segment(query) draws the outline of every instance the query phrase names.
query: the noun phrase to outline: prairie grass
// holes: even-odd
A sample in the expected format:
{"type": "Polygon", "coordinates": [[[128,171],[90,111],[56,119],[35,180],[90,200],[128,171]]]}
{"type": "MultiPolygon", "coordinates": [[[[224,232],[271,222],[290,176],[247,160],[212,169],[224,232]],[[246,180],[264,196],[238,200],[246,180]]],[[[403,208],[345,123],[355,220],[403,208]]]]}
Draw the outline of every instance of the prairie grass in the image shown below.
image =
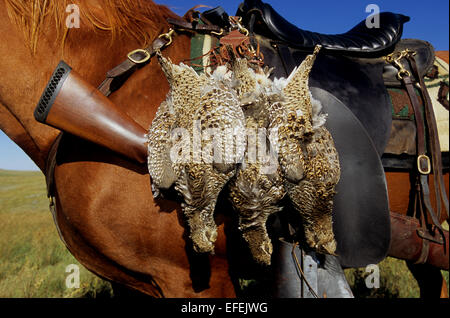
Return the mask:
{"type": "MultiPolygon", "coordinates": [[[[110,283],[99,278],[84,268],[68,251],[60,239],[49,210],[44,177],[41,172],[25,172],[0,170],[0,298],[73,298],[88,297],[97,298],[114,296],[110,283]],[[68,275],[65,268],[72,263],[80,267],[80,288],[71,289],[66,287],[66,279],[68,275]]],[[[387,258],[379,264],[380,272],[380,289],[368,289],[365,284],[365,277],[369,274],[363,269],[346,269],[345,273],[356,297],[385,298],[414,298],[419,297],[419,289],[417,283],[403,261],[391,258],[387,258]]],[[[448,283],[448,271],[442,271],[448,283]]]]}
{"type": "Polygon", "coordinates": [[[49,210],[44,177],[41,172],[24,172],[0,170],[0,298],[54,298],[77,297],[112,297],[112,290],[110,284],[94,275],[83,267],[68,251],[60,239],[49,210]],[[66,288],[66,278],[71,273],[66,273],[66,267],[71,264],[77,264],[80,269],[80,288],[66,288]]]}
{"type": "Polygon", "coordinates": [[[345,270],[346,277],[356,298],[420,298],[420,293],[419,286],[403,260],[388,257],[378,264],[380,277],[379,288],[367,288],[365,279],[370,273],[366,272],[366,268],[350,269],[345,270]]]}

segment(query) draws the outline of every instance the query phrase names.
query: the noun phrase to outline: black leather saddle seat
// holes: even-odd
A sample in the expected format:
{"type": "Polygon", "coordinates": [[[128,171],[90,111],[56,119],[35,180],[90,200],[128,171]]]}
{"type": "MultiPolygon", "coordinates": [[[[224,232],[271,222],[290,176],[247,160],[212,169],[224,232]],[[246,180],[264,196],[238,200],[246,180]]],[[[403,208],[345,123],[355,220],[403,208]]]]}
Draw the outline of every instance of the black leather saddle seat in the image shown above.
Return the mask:
{"type": "Polygon", "coordinates": [[[360,23],[346,33],[332,35],[322,34],[301,29],[289,22],[278,13],[268,4],[264,3],[260,0],[245,0],[238,10],[237,15],[243,17],[243,23],[247,26],[253,13],[259,14],[259,21],[264,23],[255,23],[253,32],[267,36],[270,38],[284,42],[290,47],[302,49],[311,50],[318,44],[322,45],[324,50],[326,50],[347,55],[373,55],[377,53],[387,51],[395,45],[401,38],[403,30],[403,24],[411,19],[405,15],[388,12],[380,13],[380,28],[367,28],[365,20],[360,23]]]}

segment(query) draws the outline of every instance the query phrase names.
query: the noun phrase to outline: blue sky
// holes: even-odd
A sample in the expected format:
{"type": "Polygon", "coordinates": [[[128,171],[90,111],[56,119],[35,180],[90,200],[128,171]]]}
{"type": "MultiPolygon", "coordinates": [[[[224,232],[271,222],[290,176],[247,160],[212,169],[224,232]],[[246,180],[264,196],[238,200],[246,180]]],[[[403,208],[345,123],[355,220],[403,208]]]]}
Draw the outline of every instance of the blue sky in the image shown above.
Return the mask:
{"type": "MultiPolygon", "coordinates": [[[[365,9],[370,4],[377,4],[382,12],[387,11],[404,14],[411,17],[411,21],[405,24],[403,38],[416,38],[429,41],[438,50],[449,50],[449,0],[435,0],[431,1],[419,0],[371,0],[367,1],[359,0],[332,1],[328,0],[315,1],[295,0],[276,1],[272,0],[263,1],[270,4],[283,16],[289,21],[304,29],[324,33],[332,34],[345,32],[368,16],[365,9]]],[[[23,170],[39,170],[21,149],[12,142],[4,133],[0,131],[0,169],[23,170]]],[[[156,0],[155,2],[168,5],[175,13],[182,15],[189,9],[198,4],[208,5],[212,7],[221,6],[231,15],[235,14],[238,7],[242,0],[156,0]]]]}

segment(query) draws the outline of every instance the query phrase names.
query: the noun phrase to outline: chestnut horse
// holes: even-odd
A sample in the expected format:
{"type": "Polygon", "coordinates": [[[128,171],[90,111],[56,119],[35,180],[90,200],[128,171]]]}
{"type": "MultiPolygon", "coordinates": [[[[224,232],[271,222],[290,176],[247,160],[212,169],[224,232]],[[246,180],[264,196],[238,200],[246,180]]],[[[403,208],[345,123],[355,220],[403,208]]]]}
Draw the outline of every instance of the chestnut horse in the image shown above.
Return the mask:
{"type": "MultiPolygon", "coordinates": [[[[219,226],[215,255],[199,255],[192,252],[186,241],[185,228],[179,205],[169,200],[153,200],[147,168],[128,161],[109,151],[74,137],[66,137],[59,153],[55,174],[57,211],[55,221],[62,240],[73,255],[88,269],[103,278],[155,297],[236,297],[236,276],[243,265],[237,245],[229,244],[232,239],[232,216],[227,206],[218,206],[216,221],[219,226]]],[[[165,20],[176,15],[169,10],[148,0],[94,0],[90,1],[72,0],[1,0],[0,5],[0,29],[2,40],[0,47],[0,128],[29,155],[41,170],[45,171],[48,153],[59,131],[36,122],[33,117],[33,111],[47,82],[59,60],[63,59],[86,80],[96,87],[100,84],[108,70],[119,64],[130,51],[144,46],[170,27],[165,20]],[[79,6],[81,15],[80,28],[67,29],[66,24],[66,6],[73,3],[79,6]]],[[[109,97],[143,127],[149,127],[159,105],[165,98],[169,88],[156,61],[152,60],[149,65],[137,71],[120,90],[109,97]]],[[[189,59],[190,36],[179,34],[164,52],[175,63],[189,59]]],[[[398,212],[405,213],[409,199],[394,195],[404,207],[398,207],[398,212]]]]}

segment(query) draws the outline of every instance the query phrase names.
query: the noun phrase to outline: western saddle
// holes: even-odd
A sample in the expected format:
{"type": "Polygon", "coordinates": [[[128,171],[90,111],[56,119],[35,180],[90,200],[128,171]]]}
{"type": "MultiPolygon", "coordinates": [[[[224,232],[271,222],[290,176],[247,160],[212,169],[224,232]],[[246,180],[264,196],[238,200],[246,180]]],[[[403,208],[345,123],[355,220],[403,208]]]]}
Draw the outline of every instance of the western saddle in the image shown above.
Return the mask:
{"type": "Polygon", "coordinates": [[[315,46],[319,44],[323,46],[323,50],[335,53],[356,56],[372,56],[388,50],[400,40],[403,29],[403,24],[411,19],[401,14],[396,14],[388,12],[381,13],[379,17],[380,21],[380,28],[367,28],[366,21],[362,21],[346,33],[333,35],[322,34],[301,29],[289,22],[284,18],[269,5],[259,0],[253,0],[242,3],[238,10],[237,15],[242,16],[244,25],[252,25],[252,15],[257,14],[259,22],[254,27],[260,34],[276,40],[283,41],[291,47],[306,50],[313,50],[315,46]]]}

